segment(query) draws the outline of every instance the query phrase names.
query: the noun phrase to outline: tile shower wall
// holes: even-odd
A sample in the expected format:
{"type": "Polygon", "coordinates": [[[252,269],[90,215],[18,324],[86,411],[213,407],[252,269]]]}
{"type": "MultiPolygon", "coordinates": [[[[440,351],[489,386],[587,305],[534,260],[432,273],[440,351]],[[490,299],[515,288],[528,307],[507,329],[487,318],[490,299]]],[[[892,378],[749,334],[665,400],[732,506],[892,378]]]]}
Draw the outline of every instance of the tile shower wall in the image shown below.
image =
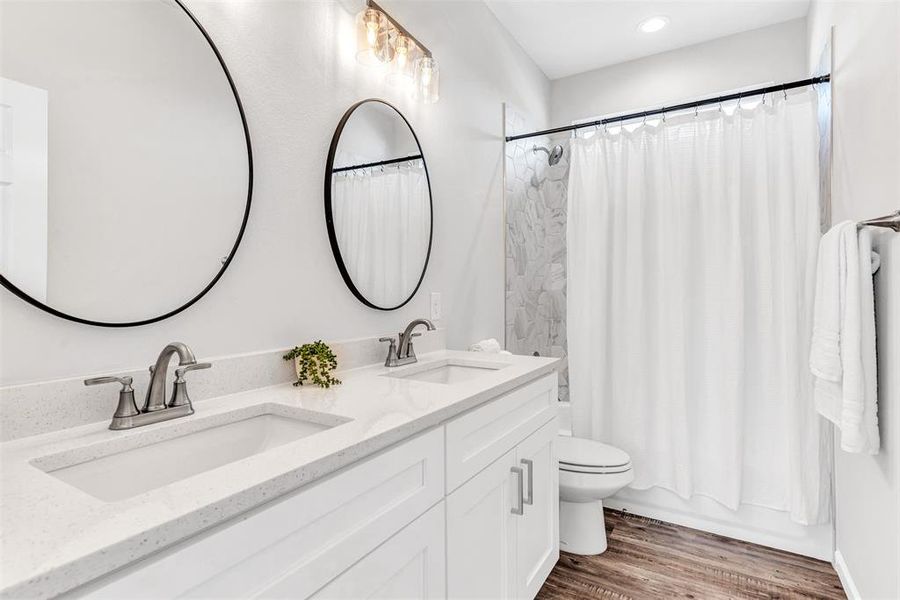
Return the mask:
{"type": "MultiPolygon", "coordinates": [[[[506,250],[505,348],[515,354],[538,354],[563,358],[559,373],[559,399],[568,400],[567,342],[566,325],[566,223],[569,156],[568,140],[555,139],[553,143],[562,143],[564,150],[563,158],[555,165],[549,167],[546,153],[533,153],[533,145],[546,146],[551,143],[549,139],[535,138],[507,143],[505,156],[506,250]]],[[[506,106],[505,123],[507,134],[521,133],[531,129],[524,115],[506,106]]]]}

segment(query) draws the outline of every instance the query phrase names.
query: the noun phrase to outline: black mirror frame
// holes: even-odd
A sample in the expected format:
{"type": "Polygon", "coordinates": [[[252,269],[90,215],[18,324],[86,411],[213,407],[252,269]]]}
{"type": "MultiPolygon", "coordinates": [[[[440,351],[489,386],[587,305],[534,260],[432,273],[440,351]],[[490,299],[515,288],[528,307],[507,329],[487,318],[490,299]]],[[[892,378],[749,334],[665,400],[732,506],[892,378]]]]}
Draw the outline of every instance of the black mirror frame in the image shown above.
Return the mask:
{"type": "Polygon", "coordinates": [[[324,203],[326,224],[332,252],[337,266],[346,285],[357,299],[369,308],[384,311],[390,311],[399,309],[411,301],[418,291],[424,279],[429,264],[433,241],[434,227],[433,197],[427,163],[420,143],[415,131],[401,111],[387,101],[376,98],[368,98],[353,104],[344,114],[338,124],[332,139],[327,157],[324,185],[324,203]],[[426,255],[421,274],[414,288],[408,297],[399,304],[392,307],[386,307],[375,305],[366,298],[355,285],[342,258],[335,231],[332,206],[332,179],[335,157],[339,141],[344,128],[354,111],[361,106],[370,102],[380,103],[394,110],[408,127],[419,149],[426,176],[429,198],[429,239],[426,255]]]}
{"type": "Polygon", "coordinates": [[[85,319],[59,311],[35,299],[0,274],[0,284],[15,295],[30,304],[57,317],[82,324],[111,328],[134,327],[159,322],[182,312],[204,297],[220,279],[230,264],[241,242],[247,226],[251,205],[253,186],[253,162],[250,133],[244,109],[234,81],[220,52],[208,33],[198,20],[184,4],[182,0],[173,0],[194,24],[205,39],[220,65],[223,71],[233,95],[241,120],[246,144],[248,164],[248,184],[246,205],[241,224],[233,246],[218,272],[202,291],[179,307],[156,317],[130,322],[108,322],[85,319]]]}

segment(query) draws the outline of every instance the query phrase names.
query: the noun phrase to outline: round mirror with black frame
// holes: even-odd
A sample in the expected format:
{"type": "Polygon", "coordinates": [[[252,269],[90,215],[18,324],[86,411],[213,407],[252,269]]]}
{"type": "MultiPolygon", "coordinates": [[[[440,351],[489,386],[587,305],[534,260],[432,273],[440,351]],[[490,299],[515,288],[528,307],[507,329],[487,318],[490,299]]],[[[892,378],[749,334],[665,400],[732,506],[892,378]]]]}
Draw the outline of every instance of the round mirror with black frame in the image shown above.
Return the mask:
{"type": "Polygon", "coordinates": [[[153,323],[180,313],[203,297],[224,274],[242,240],[250,210],[253,182],[252,154],[248,127],[238,93],[224,60],[207,32],[180,0],[113,2],[106,0],[3,0],[0,4],[0,283],[19,298],[58,317],[89,325],[123,327],[153,323]]]}
{"type": "Polygon", "coordinates": [[[431,251],[433,229],[432,198],[429,176],[424,156],[416,134],[407,120],[398,109],[383,100],[367,99],[352,105],[342,117],[333,136],[327,159],[324,190],[326,223],[332,250],[339,270],[346,284],[355,297],[368,307],[380,310],[395,310],[409,302],[420,287],[426,271],[431,251]]]}

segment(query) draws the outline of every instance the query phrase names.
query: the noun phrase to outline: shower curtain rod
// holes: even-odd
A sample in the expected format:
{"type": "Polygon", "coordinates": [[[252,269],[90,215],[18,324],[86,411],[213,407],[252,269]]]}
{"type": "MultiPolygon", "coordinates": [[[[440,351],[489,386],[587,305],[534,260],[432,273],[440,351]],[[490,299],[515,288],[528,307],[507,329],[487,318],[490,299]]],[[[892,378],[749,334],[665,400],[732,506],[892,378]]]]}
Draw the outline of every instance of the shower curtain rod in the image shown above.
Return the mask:
{"type": "Polygon", "coordinates": [[[831,81],[829,74],[815,77],[720,96],[639,112],[610,117],[588,122],[553,128],[524,134],[520,134],[506,137],[506,142],[587,128],[657,115],[740,99],[746,97],[768,94],[831,81]]]}
{"type": "Polygon", "coordinates": [[[414,155],[400,158],[391,159],[342,167],[333,168],[332,173],[366,168],[394,164],[416,160],[424,158],[421,154],[414,155]]]}

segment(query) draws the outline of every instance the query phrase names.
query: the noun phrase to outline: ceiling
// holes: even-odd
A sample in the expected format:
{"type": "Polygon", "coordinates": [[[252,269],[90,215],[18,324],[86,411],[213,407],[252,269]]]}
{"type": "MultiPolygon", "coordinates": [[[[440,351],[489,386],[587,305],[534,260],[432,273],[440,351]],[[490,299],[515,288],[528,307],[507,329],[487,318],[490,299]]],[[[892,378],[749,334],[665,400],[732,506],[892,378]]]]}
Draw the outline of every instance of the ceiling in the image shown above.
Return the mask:
{"type": "Polygon", "coordinates": [[[694,1],[592,0],[486,0],[487,5],[503,25],[551,80],[638,58],[806,16],[810,0],[698,0],[694,1]],[[660,31],[652,34],[640,32],[637,27],[642,20],[655,15],[663,15],[669,18],[670,24],[660,31]]]}

